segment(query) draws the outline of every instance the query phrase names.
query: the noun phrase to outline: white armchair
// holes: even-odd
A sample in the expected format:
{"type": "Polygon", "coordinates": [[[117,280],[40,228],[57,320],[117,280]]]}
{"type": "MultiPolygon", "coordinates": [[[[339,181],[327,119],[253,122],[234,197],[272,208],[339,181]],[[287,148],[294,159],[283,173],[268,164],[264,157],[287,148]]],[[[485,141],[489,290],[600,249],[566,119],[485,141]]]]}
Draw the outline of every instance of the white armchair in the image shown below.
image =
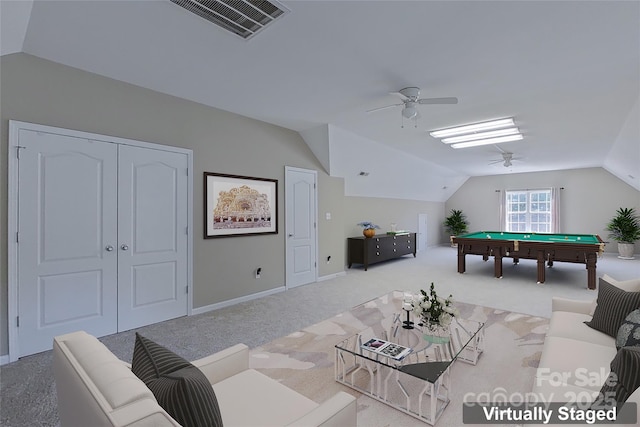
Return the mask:
{"type": "MultiPolygon", "coordinates": [[[[158,403],[154,396],[144,383],[133,374],[128,364],[120,360],[95,338],[82,331],[55,337],[53,349],[54,369],[61,426],[180,426],[158,403]]],[[[203,372],[212,385],[216,395],[225,427],[242,426],[320,426],[329,427],[356,426],[356,399],[348,393],[339,392],[321,405],[249,367],[249,353],[247,345],[239,344],[191,363],[203,372]]]]}

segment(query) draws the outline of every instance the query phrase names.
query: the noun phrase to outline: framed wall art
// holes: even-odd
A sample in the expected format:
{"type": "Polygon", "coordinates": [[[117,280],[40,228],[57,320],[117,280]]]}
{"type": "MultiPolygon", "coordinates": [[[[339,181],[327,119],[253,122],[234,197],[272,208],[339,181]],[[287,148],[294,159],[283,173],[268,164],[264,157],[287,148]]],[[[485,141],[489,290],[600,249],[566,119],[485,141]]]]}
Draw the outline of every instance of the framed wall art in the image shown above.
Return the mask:
{"type": "Polygon", "coordinates": [[[278,234],[277,204],[277,180],[251,177],[204,172],[204,238],[210,238],[264,234],[278,234]]]}

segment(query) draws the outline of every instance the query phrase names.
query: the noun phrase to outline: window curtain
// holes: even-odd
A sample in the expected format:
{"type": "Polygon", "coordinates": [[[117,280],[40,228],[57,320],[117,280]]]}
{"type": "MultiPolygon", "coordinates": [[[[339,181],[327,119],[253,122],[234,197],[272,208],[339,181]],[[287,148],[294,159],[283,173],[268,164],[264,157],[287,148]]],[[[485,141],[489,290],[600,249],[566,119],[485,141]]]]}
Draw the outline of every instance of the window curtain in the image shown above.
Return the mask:
{"type": "Polygon", "coordinates": [[[498,193],[499,201],[499,231],[508,231],[506,228],[506,190],[496,190],[496,193],[498,193]]]}
{"type": "Polygon", "coordinates": [[[551,190],[551,198],[552,220],[552,225],[551,223],[552,228],[551,233],[561,233],[560,226],[560,196],[562,188],[554,187],[551,190]]]}

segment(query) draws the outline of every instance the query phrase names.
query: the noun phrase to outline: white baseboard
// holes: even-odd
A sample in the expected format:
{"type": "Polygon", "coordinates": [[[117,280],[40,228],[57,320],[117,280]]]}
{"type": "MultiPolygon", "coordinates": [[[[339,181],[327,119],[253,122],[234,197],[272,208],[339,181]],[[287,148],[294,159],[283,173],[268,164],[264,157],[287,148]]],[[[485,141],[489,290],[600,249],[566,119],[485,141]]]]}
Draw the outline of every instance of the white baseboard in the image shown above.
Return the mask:
{"type": "Polygon", "coordinates": [[[0,356],[0,365],[4,365],[9,363],[10,359],[8,354],[6,355],[4,355],[0,356]]]}
{"type": "Polygon", "coordinates": [[[318,277],[317,282],[320,282],[333,279],[341,276],[345,276],[347,272],[343,271],[341,272],[340,272],[324,276],[318,277]]]}
{"type": "Polygon", "coordinates": [[[273,289],[252,294],[217,303],[205,306],[192,309],[192,315],[200,314],[215,310],[234,305],[239,303],[248,301],[285,291],[285,286],[280,286],[273,289]]]}

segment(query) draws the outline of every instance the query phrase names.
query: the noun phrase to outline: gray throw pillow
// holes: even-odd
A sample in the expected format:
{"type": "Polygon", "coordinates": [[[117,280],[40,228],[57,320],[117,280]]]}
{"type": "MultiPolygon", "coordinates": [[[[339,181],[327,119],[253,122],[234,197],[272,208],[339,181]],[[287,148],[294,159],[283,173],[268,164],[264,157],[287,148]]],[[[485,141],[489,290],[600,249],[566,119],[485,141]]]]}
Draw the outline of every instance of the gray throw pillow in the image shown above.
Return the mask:
{"type": "Polygon", "coordinates": [[[625,402],[628,398],[640,385],[640,347],[622,347],[617,353],[610,365],[611,371],[609,376],[603,385],[598,397],[592,406],[600,408],[618,406],[625,402]]]}
{"type": "Polygon", "coordinates": [[[618,350],[623,347],[640,347],[640,309],[637,309],[628,314],[621,325],[618,331],[616,341],[616,347],[618,350]]]}
{"type": "Polygon", "coordinates": [[[201,426],[216,427],[222,427],[222,419],[216,396],[211,385],[205,375],[194,365],[169,350],[146,338],[136,333],[136,338],[132,363],[132,370],[147,386],[152,392],[163,409],[181,425],[185,427],[197,427],[201,426]]]}
{"type": "Polygon", "coordinates": [[[583,322],[588,326],[615,338],[621,325],[628,314],[633,311],[640,308],[640,292],[626,292],[605,281],[600,278],[597,300],[597,304],[591,321],[583,322]]]}

